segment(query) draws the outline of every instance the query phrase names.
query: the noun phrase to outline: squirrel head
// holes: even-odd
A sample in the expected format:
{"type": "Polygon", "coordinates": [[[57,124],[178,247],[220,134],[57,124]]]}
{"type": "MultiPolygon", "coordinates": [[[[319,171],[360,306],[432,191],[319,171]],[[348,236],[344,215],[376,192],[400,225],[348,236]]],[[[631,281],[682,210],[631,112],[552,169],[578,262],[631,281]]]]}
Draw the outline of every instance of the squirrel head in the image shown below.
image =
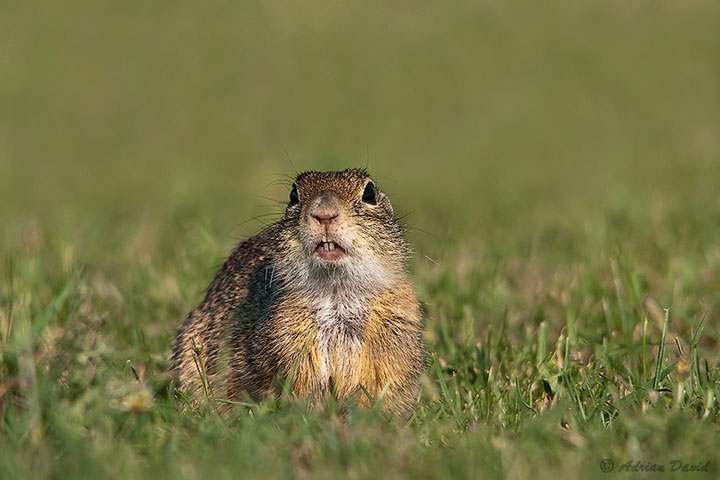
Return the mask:
{"type": "Polygon", "coordinates": [[[277,258],[280,264],[281,272],[288,282],[308,286],[331,287],[336,291],[340,288],[359,291],[368,290],[390,284],[405,274],[405,265],[408,249],[403,237],[403,231],[394,216],[394,211],[389,199],[379,188],[367,172],[359,168],[333,172],[305,172],[298,175],[293,183],[284,217],[279,223],[277,258]]]}

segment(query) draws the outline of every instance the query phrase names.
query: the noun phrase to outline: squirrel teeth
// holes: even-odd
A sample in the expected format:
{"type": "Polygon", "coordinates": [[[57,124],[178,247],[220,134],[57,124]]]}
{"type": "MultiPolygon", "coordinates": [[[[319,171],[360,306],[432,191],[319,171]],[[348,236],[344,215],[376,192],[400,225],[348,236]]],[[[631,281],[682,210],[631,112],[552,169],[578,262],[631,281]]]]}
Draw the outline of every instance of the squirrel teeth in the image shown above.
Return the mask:
{"type": "Polygon", "coordinates": [[[332,241],[322,241],[318,243],[315,251],[318,256],[322,259],[328,261],[336,261],[340,259],[344,256],[346,252],[342,246],[332,241]]]}

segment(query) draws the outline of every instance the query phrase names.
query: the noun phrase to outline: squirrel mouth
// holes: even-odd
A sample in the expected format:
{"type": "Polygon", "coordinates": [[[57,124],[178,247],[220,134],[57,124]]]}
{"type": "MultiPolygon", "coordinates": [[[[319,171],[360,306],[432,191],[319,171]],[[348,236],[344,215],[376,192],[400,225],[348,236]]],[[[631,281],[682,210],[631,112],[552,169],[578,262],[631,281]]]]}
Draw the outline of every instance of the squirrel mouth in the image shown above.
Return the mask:
{"type": "Polygon", "coordinates": [[[346,253],[344,249],[339,245],[331,241],[326,242],[320,242],[315,250],[318,256],[324,260],[331,261],[336,261],[343,257],[346,253]]]}

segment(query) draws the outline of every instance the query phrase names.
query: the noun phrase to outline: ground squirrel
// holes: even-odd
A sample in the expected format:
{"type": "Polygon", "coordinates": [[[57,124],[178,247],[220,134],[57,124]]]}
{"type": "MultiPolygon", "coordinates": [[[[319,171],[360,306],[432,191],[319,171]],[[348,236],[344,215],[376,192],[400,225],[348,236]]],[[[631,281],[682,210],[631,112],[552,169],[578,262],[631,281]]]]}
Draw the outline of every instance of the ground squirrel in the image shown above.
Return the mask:
{"type": "Polygon", "coordinates": [[[240,401],[245,394],[257,401],[280,392],[278,378],[285,378],[295,395],[316,402],[324,393],[366,405],[382,395],[385,409],[402,415],[411,411],[419,391],[419,377],[424,368],[425,352],[422,339],[422,316],[419,302],[405,270],[408,248],[390,202],[365,170],[351,169],[338,172],[304,172],[295,178],[283,218],[253,237],[239,244],[211,283],[204,301],[186,317],[176,338],[170,367],[182,391],[202,392],[204,375],[214,397],[240,401]]]}

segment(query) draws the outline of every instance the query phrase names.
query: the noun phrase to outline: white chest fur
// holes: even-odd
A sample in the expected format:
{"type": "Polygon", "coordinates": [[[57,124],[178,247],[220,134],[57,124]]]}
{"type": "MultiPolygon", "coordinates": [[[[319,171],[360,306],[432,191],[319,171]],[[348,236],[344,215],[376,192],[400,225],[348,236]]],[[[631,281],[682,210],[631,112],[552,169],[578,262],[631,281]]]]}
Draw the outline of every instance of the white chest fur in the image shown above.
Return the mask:
{"type": "Polygon", "coordinates": [[[321,356],[321,373],[323,380],[327,381],[331,378],[344,384],[357,382],[362,344],[363,325],[366,311],[362,302],[356,300],[349,302],[345,299],[334,297],[328,297],[315,300],[314,320],[317,326],[317,335],[318,349],[321,356]]]}

